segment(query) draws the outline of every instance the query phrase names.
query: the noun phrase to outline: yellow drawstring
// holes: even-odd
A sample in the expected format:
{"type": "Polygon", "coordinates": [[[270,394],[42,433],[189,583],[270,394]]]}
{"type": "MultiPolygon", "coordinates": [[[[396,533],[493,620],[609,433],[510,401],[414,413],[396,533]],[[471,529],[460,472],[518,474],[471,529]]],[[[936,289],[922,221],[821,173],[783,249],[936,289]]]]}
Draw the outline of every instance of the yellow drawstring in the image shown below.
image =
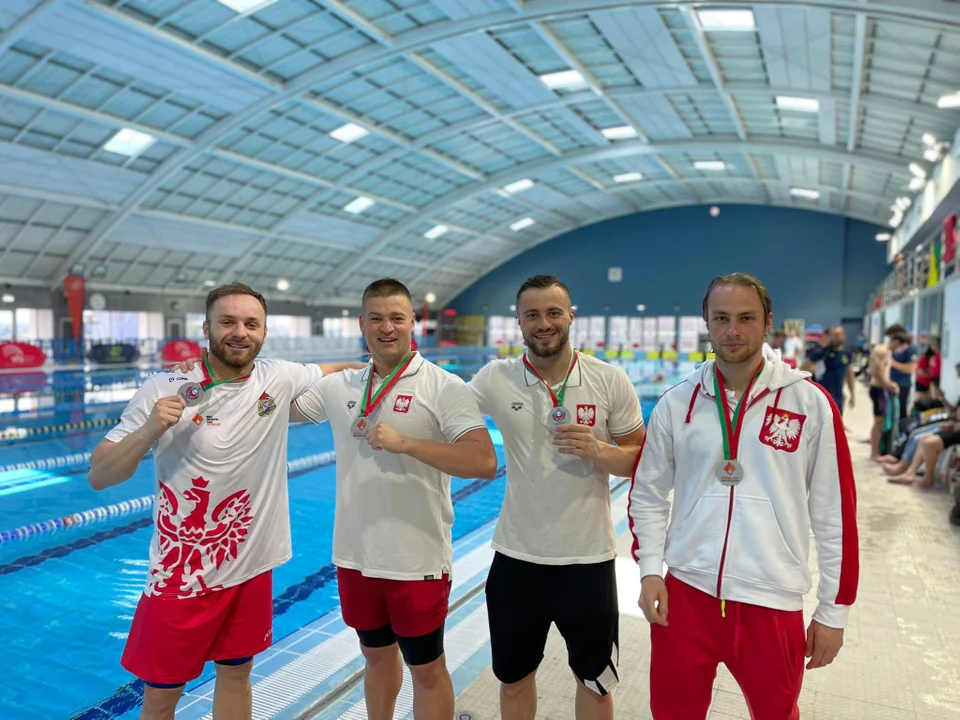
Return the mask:
{"type": "Polygon", "coordinates": [[[725,617],[725,600],[721,599],[721,614],[724,619],[725,617]]]}

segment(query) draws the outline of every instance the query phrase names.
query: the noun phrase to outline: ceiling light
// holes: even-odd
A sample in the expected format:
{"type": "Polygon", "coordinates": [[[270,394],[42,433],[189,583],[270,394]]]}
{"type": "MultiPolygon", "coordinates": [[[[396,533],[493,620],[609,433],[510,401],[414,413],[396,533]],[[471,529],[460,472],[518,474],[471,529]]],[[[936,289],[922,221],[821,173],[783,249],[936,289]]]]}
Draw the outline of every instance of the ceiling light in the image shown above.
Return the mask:
{"type": "Polygon", "coordinates": [[[960,108],[960,91],[957,92],[941,96],[937,103],[937,107],[943,109],[949,109],[960,108]]]}
{"type": "Polygon", "coordinates": [[[238,13],[247,14],[255,12],[276,2],[278,0],[217,0],[223,5],[233,10],[238,13]]]}
{"type": "Polygon", "coordinates": [[[891,239],[891,233],[880,233],[875,236],[875,241],[887,241],[891,239]]]}
{"type": "Polygon", "coordinates": [[[645,309],[645,305],[641,304],[640,304],[636,306],[637,311],[642,312],[644,312],[646,308],[645,309]]]}
{"type": "Polygon", "coordinates": [[[439,238],[448,232],[449,228],[446,226],[441,224],[435,226],[422,235],[427,239],[434,240],[439,238]]]}
{"type": "Polygon", "coordinates": [[[9,293],[4,293],[0,299],[4,303],[9,304],[15,302],[15,296],[9,293]]]}
{"type": "Polygon", "coordinates": [[[920,190],[925,186],[926,182],[925,178],[913,177],[908,186],[909,190],[916,192],[920,190]]]}
{"type": "Polygon", "coordinates": [[[568,89],[586,86],[586,82],[583,76],[578,72],[574,70],[563,71],[541,75],[538,77],[549,89],[568,89]]]}
{"type": "Polygon", "coordinates": [[[695,161],[694,164],[695,169],[702,170],[723,170],[726,166],[723,161],[715,160],[711,160],[709,161],[695,161]]]}
{"type": "Polygon", "coordinates": [[[535,219],[528,217],[526,217],[514,223],[510,226],[511,230],[516,232],[531,226],[535,224],[535,219]]]}
{"type": "Polygon", "coordinates": [[[748,31],[757,28],[752,10],[717,9],[719,10],[697,10],[696,13],[702,28],[707,31],[748,31]]]}
{"type": "Polygon", "coordinates": [[[532,188],[535,184],[531,179],[523,179],[509,184],[503,187],[504,191],[509,194],[515,194],[532,188]]]}
{"type": "Polygon", "coordinates": [[[814,189],[798,188],[790,188],[790,193],[794,196],[812,200],[816,200],[820,198],[820,192],[814,189]]]}
{"type": "Polygon", "coordinates": [[[924,159],[930,162],[935,162],[939,160],[940,155],[939,150],[935,147],[928,147],[924,150],[923,155],[924,159]]]}
{"type": "Polygon", "coordinates": [[[909,208],[912,203],[911,199],[905,196],[901,196],[896,199],[894,206],[892,206],[893,209],[902,212],[909,208]]]}
{"type": "Polygon", "coordinates": [[[214,287],[217,283],[213,280],[206,280],[203,284],[207,287],[214,287]]]}
{"type": "Polygon", "coordinates": [[[345,211],[352,214],[360,214],[374,205],[375,201],[369,198],[362,196],[355,199],[342,208],[345,211]]]}
{"type": "Polygon", "coordinates": [[[622,183],[639,181],[643,179],[643,174],[635,172],[627,173],[619,174],[614,176],[614,181],[618,183],[622,183]]]}
{"type": "Polygon", "coordinates": [[[931,146],[936,145],[937,139],[933,134],[929,132],[925,132],[922,136],[922,141],[924,145],[931,146]]]}
{"type": "Polygon", "coordinates": [[[635,129],[631,126],[618,126],[602,129],[601,132],[604,137],[611,140],[622,139],[626,139],[636,137],[637,133],[635,129]]]}
{"type": "Polygon", "coordinates": [[[428,304],[436,301],[436,297],[435,293],[431,292],[427,292],[424,297],[425,300],[428,304]]]}
{"type": "Polygon", "coordinates": [[[348,144],[360,139],[369,134],[367,130],[353,123],[347,123],[331,132],[330,136],[343,143],[348,144]]]}
{"type": "Polygon", "coordinates": [[[127,128],[118,131],[102,148],[106,151],[131,157],[135,157],[150,147],[157,140],[153,136],[127,128]]]}
{"type": "Polygon", "coordinates": [[[782,110],[788,110],[806,112],[815,112],[819,111],[819,100],[814,98],[809,98],[785,96],[776,96],[776,105],[782,110]]]}
{"type": "Polygon", "coordinates": [[[910,163],[908,167],[910,171],[915,177],[920,178],[926,178],[926,171],[916,163],[910,163]]]}
{"type": "Polygon", "coordinates": [[[285,291],[289,289],[289,282],[285,279],[278,279],[276,286],[278,291],[285,291]]]}

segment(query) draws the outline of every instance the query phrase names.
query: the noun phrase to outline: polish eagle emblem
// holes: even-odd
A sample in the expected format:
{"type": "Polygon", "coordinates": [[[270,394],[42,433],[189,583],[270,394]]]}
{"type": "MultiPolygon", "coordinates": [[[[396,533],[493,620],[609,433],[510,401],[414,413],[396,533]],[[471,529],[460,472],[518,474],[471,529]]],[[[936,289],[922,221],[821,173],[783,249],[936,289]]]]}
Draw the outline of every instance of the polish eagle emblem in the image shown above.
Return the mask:
{"type": "Polygon", "coordinates": [[[805,416],[781,409],[768,408],[764,421],[760,439],[765,444],[775,449],[792,453],[798,448],[804,422],[805,416]]]}
{"type": "Polygon", "coordinates": [[[159,542],[159,566],[152,570],[148,582],[150,593],[175,595],[179,597],[192,597],[220,587],[207,584],[208,574],[238,556],[239,548],[246,541],[253,518],[250,495],[246,489],[234,492],[222,500],[210,511],[211,494],[208,481],[201,477],[192,479],[192,486],[183,493],[182,499],[194,505],[184,517],[179,518],[180,503],[175,492],[167,485],[159,483],[157,526],[159,542]]]}

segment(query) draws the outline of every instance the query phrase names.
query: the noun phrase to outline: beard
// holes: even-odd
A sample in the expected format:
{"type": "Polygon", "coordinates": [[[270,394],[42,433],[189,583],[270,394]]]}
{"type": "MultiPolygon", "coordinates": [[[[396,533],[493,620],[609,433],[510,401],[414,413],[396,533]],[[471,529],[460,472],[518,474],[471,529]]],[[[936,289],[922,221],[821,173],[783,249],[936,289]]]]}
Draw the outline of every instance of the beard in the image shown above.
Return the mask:
{"type": "Polygon", "coordinates": [[[714,351],[717,357],[727,363],[733,364],[743,362],[755,356],[762,348],[762,344],[753,344],[744,342],[741,348],[734,350],[728,348],[721,344],[714,343],[714,351]]]}
{"type": "Polygon", "coordinates": [[[244,368],[256,358],[262,346],[262,342],[257,342],[250,338],[245,341],[248,347],[242,351],[228,347],[229,337],[216,338],[210,336],[210,353],[216,357],[220,362],[229,367],[236,370],[244,368]]]}
{"type": "Polygon", "coordinates": [[[548,358],[553,357],[560,353],[567,344],[569,336],[569,329],[557,330],[557,334],[554,338],[547,342],[537,340],[533,337],[522,333],[525,342],[530,352],[534,355],[540,358],[548,358]]]}

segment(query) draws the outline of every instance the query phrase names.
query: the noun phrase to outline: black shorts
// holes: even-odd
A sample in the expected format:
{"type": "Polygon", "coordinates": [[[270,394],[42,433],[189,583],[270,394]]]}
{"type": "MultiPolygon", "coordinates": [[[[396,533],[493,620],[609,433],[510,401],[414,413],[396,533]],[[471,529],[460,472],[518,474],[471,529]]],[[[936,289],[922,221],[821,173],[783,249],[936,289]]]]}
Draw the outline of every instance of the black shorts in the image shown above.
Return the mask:
{"type": "Polygon", "coordinates": [[[956,445],[960,445],[960,429],[955,429],[948,431],[941,431],[936,433],[943,443],[944,449],[946,449],[956,445]]]}
{"type": "Polygon", "coordinates": [[[871,386],[869,392],[873,407],[873,417],[885,417],[887,413],[889,405],[889,391],[884,388],[871,386]]]}
{"type": "Polygon", "coordinates": [[[551,623],[555,623],[567,646],[569,664],[573,672],[587,688],[603,696],[618,685],[618,644],[619,614],[614,561],[576,565],[543,565],[515,559],[497,552],[492,563],[486,585],[486,597],[490,628],[493,672],[500,681],[507,684],[518,682],[537,670],[541,661],[551,623]]]}

